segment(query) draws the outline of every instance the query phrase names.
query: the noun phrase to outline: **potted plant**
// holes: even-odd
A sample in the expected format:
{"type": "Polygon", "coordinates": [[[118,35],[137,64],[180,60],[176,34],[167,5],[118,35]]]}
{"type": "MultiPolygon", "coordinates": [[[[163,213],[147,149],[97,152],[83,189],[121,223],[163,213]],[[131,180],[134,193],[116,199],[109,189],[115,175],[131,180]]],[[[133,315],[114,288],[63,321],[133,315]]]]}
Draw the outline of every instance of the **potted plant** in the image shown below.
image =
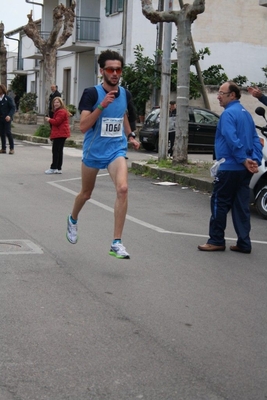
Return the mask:
{"type": "Polygon", "coordinates": [[[25,113],[34,112],[34,111],[36,107],[36,99],[38,96],[34,93],[25,93],[20,100],[20,109],[22,113],[25,113]]]}
{"type": "Polygon", "coordinates": [[[76,106],[72,104],[70,104],[66,106],[67,110],[68,110],[72,117],[76,114],[77,110],[76,106]]]}

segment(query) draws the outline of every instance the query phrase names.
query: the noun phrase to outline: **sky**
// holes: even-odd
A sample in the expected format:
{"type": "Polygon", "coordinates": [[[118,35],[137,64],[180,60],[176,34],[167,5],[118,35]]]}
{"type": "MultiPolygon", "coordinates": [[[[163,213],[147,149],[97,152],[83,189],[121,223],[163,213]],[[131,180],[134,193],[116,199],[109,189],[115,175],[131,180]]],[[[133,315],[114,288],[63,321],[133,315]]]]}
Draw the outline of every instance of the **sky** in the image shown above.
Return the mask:
{"type": "MultiPolygon", "coordinates": [[[[27,14],[29,14],[32,9],[33,11],[33,19],[36,20],[41,18],[41,14],[42,8],[41,6],[27,3],[23,0],[0,0],[1,4],[0,15],[0,21],[3,22],[5,29],[5,33],[16,29],[22,26],[27,24],[28,21],[27,14]]],[[[5,44],[8,51],[17,51],[17,41],[5,39],[5,44]]],[[[42,3],[42,0],[33,0],[37,3],[42,3]]],[[[18,38],[15,35],[14,38],[18,38]]]]}

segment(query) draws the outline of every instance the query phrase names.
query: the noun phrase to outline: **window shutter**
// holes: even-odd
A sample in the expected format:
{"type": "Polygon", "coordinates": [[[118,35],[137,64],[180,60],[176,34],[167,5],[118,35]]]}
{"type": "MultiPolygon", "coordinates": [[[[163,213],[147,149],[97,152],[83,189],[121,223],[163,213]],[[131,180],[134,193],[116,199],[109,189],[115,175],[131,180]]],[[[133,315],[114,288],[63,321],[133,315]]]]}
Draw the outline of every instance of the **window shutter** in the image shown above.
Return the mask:
{"type": "Polygon", "coordinates": [[[106,16],[110,15],[111,11],[111,1],[113,0],[106,0],[106,16]]]}
{"type": "Polygon", "coordinates": [[[123,4],[124,0],[118,0],[118,12],[124,11],[123,10],[123,4]]]}

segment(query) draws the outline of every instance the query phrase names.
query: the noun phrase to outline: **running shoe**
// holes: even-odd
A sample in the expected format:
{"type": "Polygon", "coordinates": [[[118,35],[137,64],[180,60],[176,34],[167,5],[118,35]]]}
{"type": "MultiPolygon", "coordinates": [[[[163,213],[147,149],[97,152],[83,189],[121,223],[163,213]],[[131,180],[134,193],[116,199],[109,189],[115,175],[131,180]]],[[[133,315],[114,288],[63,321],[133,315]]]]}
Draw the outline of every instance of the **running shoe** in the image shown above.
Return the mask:
{"type": "Polygon", "coordinates": [[[58,170],[56,169],[51,169],[51,168],[47,170],[46,169],[45,174],[54,174],[58,173],[58,170]]]}
{"type": "Polygon", "coordinates": [[[125,248],[122,243],[118,242],[113,244],[112,243],[109,253],[110,255],[115,257],[119,259],[130,259],[130,257],[129,253],[127,253],[125,248]]]}
{"type": "Polygon", "coordinates": [[[67,219],[67,229],[66,236],[68,241],[73,244],[76,244],[78,239],[77,230],[77,223],[75,224],[72,223],[70,219],[70,216],[68,216],[67,219]]]}

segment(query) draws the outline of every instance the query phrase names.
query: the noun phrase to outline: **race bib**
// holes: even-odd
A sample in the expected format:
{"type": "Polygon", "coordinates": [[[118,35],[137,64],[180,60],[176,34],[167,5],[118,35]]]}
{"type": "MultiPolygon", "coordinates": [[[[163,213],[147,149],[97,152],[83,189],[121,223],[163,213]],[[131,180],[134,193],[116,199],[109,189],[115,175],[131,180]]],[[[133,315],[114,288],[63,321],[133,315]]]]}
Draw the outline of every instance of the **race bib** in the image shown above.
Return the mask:
{"type": "Polygon", "coordinates": [[[122,135],[123,122],[123,118],[107,118],[107,117],[102,119],[101,134],[102,137],[121,137],[122,135]]]}

